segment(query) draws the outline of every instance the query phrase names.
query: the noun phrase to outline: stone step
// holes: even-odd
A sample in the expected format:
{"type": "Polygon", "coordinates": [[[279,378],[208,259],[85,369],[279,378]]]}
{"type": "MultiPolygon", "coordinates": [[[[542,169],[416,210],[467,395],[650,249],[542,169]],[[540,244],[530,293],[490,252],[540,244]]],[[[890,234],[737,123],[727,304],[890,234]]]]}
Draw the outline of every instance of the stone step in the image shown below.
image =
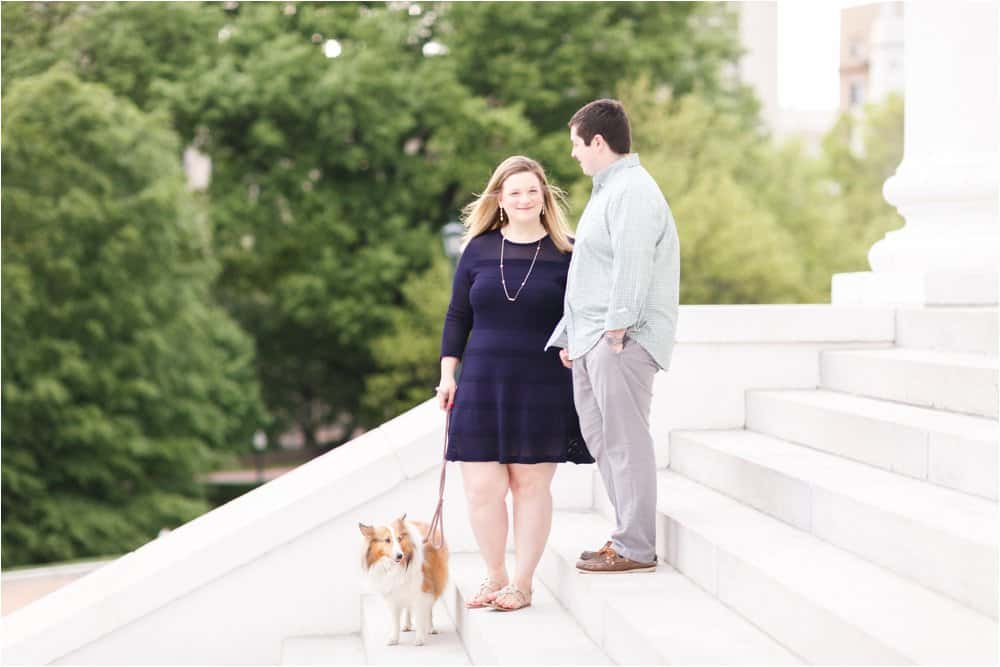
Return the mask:
{"type": "Polygon", "coordinates": [[[917,481],[751,431],[675,431],[671,437],[671,470],[908,578],[995,618],[997,614],[998,508],[994,502],[917,481]]]}
{"type": "Polygon", "coordinates": [[[1000,375],[1000,363],[996,357],[971,354],[948,353],[925,350],[895,348],[886,350],[826,350],[821,353],[820,386],[826,389],[944,410],[995,418],[998,414],[998,379],[1000,375]]]}
{"type": "Polygon", "coordinates": [[[618,664],[696,664],[701,665],[776,664],[804,664],[800,659],[667,564],[661,563],[655,573],[603,576],[579,574],[574,566],[581,550],[594,549],[605,542],[614,524],[593,512],[557,512],[544,556],[538,570],[538,576],[596,643],[618,664]]]}
{"type": "MultiPolygon", "coordinates": [[[[612,663],[606,654],[600,650],[539,580],[535,579],[531,606],[514,612],[499,612],[490,608],[465,609],[465,600],[475,595],[484,575],[484,567],[478,554],[453,554],[451,558],[451,581],[445,594],[448,610],[452,614],[469,656],[474,664],[514,665],[531,664],[570,665],[607,665],[612,663]]],[[[513,562],[509,562],[508,569],[513,573],[513,562]]]]}
{"type": "Polygon", "coordinates": [[[360,665],[367,664],[362,640],[359,634],[348,634],[346,635],[316,636],[302,636],[286,638],[282,643],[281,665],[360,665]]]}
{"type": "Polygon", "coordinates": [[[998,493],[998,441],[1000,437],[1000,423],[991,419],[953,413],[824,390],[756,390],[747,392],[747,429],[780,438],[931,483],[996,500],[998,493]]]}
{"type": "Polygon", "coordinates": [[[808,663],[873,664],[997,664],[998,658],[997,621],[844,551],[673,472],[659,472],[659,556],[808,663]]]}
{"type": "Polygon", "coordinates": [[[380,594],[367,594],[362,596],[362,638],[368,665],[469,665],[470,661],[460,637],[442,599],[438,600],[433,609],[433,621],[438,634],[429,635],[423,647],[414,645],[414,631],[400,632],[398,645],[387,645],[391,622],[388,607],[380,594]]]}
{"type": "Polygon", "coordinates": [[[998,311],[995,307],[965,308],[929,307],[925,308],[899,308],[896,314],[896,345],[905,348],[914,348],[998,356],[998,311]]]}

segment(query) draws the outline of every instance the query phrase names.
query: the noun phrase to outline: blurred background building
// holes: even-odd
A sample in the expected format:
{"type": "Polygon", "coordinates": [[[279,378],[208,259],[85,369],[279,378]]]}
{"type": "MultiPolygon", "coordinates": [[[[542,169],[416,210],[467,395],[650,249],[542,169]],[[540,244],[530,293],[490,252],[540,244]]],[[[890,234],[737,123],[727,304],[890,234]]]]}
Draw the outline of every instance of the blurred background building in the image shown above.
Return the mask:
{"type": "Polygon", "coordinates": [[[881,102],[890,92],[902,91],[904,83],[903,50],[903,17],[904,7],[902,2],[887,2],[862,5],[841,9],[840,42],[840,111],[853,111],[861,108],[864,104],[881,102]]]}
{"type": "MultiPolygon", "coordinates": [[[[783,104],[779,93],[783,83],[779,69],[782,46],[790,40],[782,31],[801,29],[798,22],[781,22],[781,14],[793,8],[778,2],[731,2],[732,9],[739,13],[739,33],[745,52],[739,64],[739,78],[753,88],[761,103],[761,117],[776,139],[781,140],[797,137],[813,152],[817,151],[822,137],[832,126],[840,112],[859,110],[867,103],[881,102],[889,93],[903,89],[903,2],[891,2],[856,4],[842,2],[839,11],[839,106],[783,104]]],[[[829,74],[817,68],[816,77],[820,78],[829,74]]],[[[836,15],[832,13],[818,20],[828,20],[836,15]]]]}

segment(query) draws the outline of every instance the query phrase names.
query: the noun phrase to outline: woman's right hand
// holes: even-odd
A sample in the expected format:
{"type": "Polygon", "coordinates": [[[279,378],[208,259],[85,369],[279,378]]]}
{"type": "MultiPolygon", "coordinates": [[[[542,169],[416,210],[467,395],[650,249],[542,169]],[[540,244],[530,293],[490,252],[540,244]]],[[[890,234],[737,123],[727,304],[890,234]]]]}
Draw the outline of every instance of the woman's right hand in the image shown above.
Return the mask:
{"type": "Polygon", "coordinates": [[[457,387],[456,380],[452,377],[442,377],[436,389],[440,407],[443,410],[451,408],[453,404],[457,387]]]}

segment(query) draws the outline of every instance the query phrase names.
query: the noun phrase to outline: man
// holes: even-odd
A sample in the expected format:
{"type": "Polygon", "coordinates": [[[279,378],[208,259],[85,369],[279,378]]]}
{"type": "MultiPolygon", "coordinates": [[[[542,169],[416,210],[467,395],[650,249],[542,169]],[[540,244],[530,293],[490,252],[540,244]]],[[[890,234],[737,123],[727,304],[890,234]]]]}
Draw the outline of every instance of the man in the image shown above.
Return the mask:
{"type": "Polygon", "coordinates": [[[617,100],[601,99],[583,106],[569,121],[572,154],[586,174],[593,177],[593,191],[579,223],[568,275],[563,317],[545,347],[559,347],[564,366],[572,368],[575,404],[586,445],[596,460],[616,517],[616,529],[602,549],[583,552],[576,566],[583,573],[613,573],[655,571],[656,469],[649,419],[654,373],[669,366],[677,320],[679,284],[679,244],[674,220],[662,192],[631,150],[631,129],[623,106],[617,100]]]}

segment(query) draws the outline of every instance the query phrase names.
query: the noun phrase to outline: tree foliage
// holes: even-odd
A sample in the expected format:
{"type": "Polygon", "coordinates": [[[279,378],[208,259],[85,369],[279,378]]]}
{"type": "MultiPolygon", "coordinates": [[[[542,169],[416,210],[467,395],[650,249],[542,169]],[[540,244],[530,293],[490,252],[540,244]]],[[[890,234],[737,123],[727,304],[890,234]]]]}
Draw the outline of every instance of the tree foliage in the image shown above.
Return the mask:
{"type": "Polygon", "coordinates": [[[414,25],[408,13],[387,10],[362,12],[350,23],[343,21],[344,8],[301,6],[290,16],[274,5],[249,5],[233,18],[221,57],[183,83],[167,88],[181,131],[203,137],[203,149],[213,156],[212,221],[224,270],[216,287],[219,298],[258,342],[258,367],[268,404],[281,426],[298,425],[311,446],[320,425],[347,417],[347,434],[363,421],[362,403],[367,379],[379,363],[372,342],[389,328],[404,301],[403,286],[430,266],[437,251],[437,231],[459,205],[459,196],[480,183],[504,154],[505,143],[531,134],[531,128],[511,110],[492,109],[457,82],[450,61],[423,57],[420,44],[408,39],[414,25]],[[321,45],[334,33],[343,51],[339,58],[326,58],[321,45]]]}
{"type": "Polygon", "coordinates": [[[871,246],[888,232],[903,225],[903,219],[881,194],[884,183],[895,171],[903,158],[903,99],[898,93],[889,95],[882,103],[866,105],[860,113],[842,113],[823,141],[824,171],[836,187],[843,212],[843,236],[850,241],[844,245],[854,269],[860,271],[867,270],[867,253],[871,246]]]}
{"type": "Polygon", "coordinates": [[[540,135],[539,143],[522,151],[543,161],[556,182],[569,184],[581,179],[577,164],[569,157],[567,122],[576,110],[593,99],[614,96],[619,82],[645,76],[657,87],[669,89],[677,97],[697,91],[715,106],[726,109],[748,126],[756,124],[758,105],[752,93],[733,76],[742,49],[738,39],[738,14],[725,3],[678,2],[662,3],[632,2],[616,3],[568,2],[486,2],[448,4],[434,34],[449,48],[462,82],[473,92],[497,106],[512,106],[520,110],[540,135]]]}
{"type": "Polygon", "coordinates": [[[180,524],[206,509],[196,480],[218,453],[246,440],[263,415],[252,367],[253,343],[209,298],[215,271],[206,219],[184,192],[177,138],[158,118],[146,115],[102,86],[81,83],[74,75],[57,66],[46,73],[10,84],[3,97],[3,328],[3,560],[12,564],[116,553],[149,540],[162,527],[180,524]]]}
{"type": "Polygon", "coordinates": [[[441,328],[449,301],[452,273],[449,262],[441,256],[423,273],[403,286],[403,305],[393,313],[391,322],[385,333],[373,339],[373,347],[376,370],[366,378],[363,407],[370,419],[377,423],[390,419],[432,396],[434,387],[439,378],[440,366],[435,361],[440,357],[441,328]]]}

